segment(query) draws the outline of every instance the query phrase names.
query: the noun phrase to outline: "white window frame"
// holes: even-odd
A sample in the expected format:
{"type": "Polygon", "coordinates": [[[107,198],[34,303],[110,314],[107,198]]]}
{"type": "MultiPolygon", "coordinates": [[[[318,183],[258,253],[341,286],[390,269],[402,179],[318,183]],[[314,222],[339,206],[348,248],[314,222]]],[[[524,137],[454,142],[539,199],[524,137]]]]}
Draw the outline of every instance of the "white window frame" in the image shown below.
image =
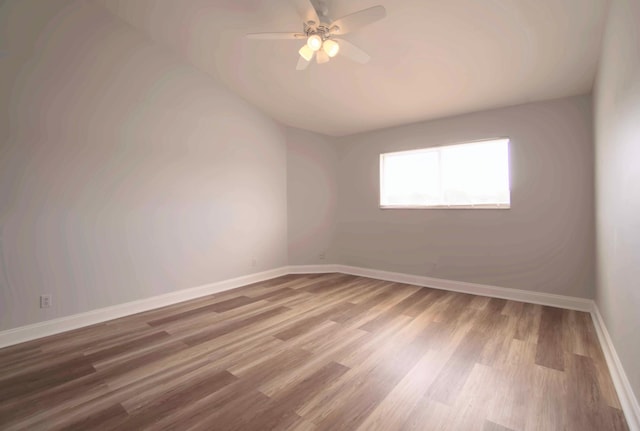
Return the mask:
{"type": "MultiPolygon", "coordinates": [[[[409,150],[381,153],[379,157],[379,173],[378,204],[380,209],[492,209],[509,210],[511,207],[511,155],[510,148],[511,140],[507,137],[498,137],[460,143],[409,150]],[[438,151],[440,158],[441,156],[440,150],[446,148],[471,145],[498,140],[506,140],[508,148],[509,182],[509,203],[483,204],[440,205],[409,205],[405,204],[387,205],[382,205],[382,192],[384,189],[384,177],[383,173],[384,165],[384,155],[415,153],[434,152],[438,151]]],[[[440,174],[442,177],[442,170],[440,174]]]]}

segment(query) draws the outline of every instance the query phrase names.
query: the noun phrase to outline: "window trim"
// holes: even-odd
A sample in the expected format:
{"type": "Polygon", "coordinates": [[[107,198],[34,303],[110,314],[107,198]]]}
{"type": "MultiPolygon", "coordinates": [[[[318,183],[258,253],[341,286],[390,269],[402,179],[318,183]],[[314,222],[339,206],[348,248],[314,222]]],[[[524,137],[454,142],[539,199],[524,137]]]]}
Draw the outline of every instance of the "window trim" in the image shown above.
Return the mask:
{"type": "Polygon", "coordinates": [[[491,141],[504,140],[508,140],[508,150],[511,150],[511,139],[507,136],[487,138],[450,144],[436,145],[429,147],[418,148],[386,152],[380,152],[379,157],[378,182],[378,208],[382,210],[415,210],[434,209],[438,210],[457,209],[468,210],[468,209],[499,210],[511,210],[511,151],[508,151],[509,183],[509,204],[486,204],[442,205],[381,205],[382,200],[383,180],[382,174],[383,168],[383,155],[390,155],[411,152],[429,151],[444,147],[465,146],[491,141]]]}

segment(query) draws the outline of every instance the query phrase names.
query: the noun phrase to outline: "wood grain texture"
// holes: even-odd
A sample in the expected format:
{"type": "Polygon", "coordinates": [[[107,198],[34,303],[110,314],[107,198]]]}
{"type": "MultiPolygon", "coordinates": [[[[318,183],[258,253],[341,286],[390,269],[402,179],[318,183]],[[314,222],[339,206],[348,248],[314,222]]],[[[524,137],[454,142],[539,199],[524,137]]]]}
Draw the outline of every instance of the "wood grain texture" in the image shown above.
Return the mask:
{"type": "Polygon", "coordinates": [[[0,430],[140,430],[390,430],[628,430],[590,318],[587,313],[444,291],[341,274],[292,275],[10,347],[0,350],[0,430]]]}

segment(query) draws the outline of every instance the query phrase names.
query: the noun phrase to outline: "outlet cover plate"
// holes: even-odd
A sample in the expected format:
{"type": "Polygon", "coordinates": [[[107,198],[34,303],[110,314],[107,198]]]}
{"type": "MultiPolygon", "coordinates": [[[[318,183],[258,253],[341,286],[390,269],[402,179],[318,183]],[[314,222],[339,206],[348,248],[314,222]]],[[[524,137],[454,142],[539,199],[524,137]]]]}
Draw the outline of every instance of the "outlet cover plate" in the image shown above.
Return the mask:
{"type": "Polygon", "coordinates": [[[52,296],[51,294],[47,294],[45,295],[41,295],[40,298],[40,308],[50,308],[52,304],[52,296]]]}

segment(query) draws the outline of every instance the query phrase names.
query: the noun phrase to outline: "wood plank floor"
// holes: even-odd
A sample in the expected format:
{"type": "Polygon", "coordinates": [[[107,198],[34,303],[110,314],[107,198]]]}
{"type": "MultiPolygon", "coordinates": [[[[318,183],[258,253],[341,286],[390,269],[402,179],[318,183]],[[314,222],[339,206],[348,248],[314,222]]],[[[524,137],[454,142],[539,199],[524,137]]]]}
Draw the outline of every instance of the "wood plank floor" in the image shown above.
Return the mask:
{"type": "Polygon", "coordinates": [[[290,430],[600,430],[627,430],[626,424],[589,315],[585,313],[337,274],[291,275],[0,350],[0,429],[71,429],[290,430]]]}

